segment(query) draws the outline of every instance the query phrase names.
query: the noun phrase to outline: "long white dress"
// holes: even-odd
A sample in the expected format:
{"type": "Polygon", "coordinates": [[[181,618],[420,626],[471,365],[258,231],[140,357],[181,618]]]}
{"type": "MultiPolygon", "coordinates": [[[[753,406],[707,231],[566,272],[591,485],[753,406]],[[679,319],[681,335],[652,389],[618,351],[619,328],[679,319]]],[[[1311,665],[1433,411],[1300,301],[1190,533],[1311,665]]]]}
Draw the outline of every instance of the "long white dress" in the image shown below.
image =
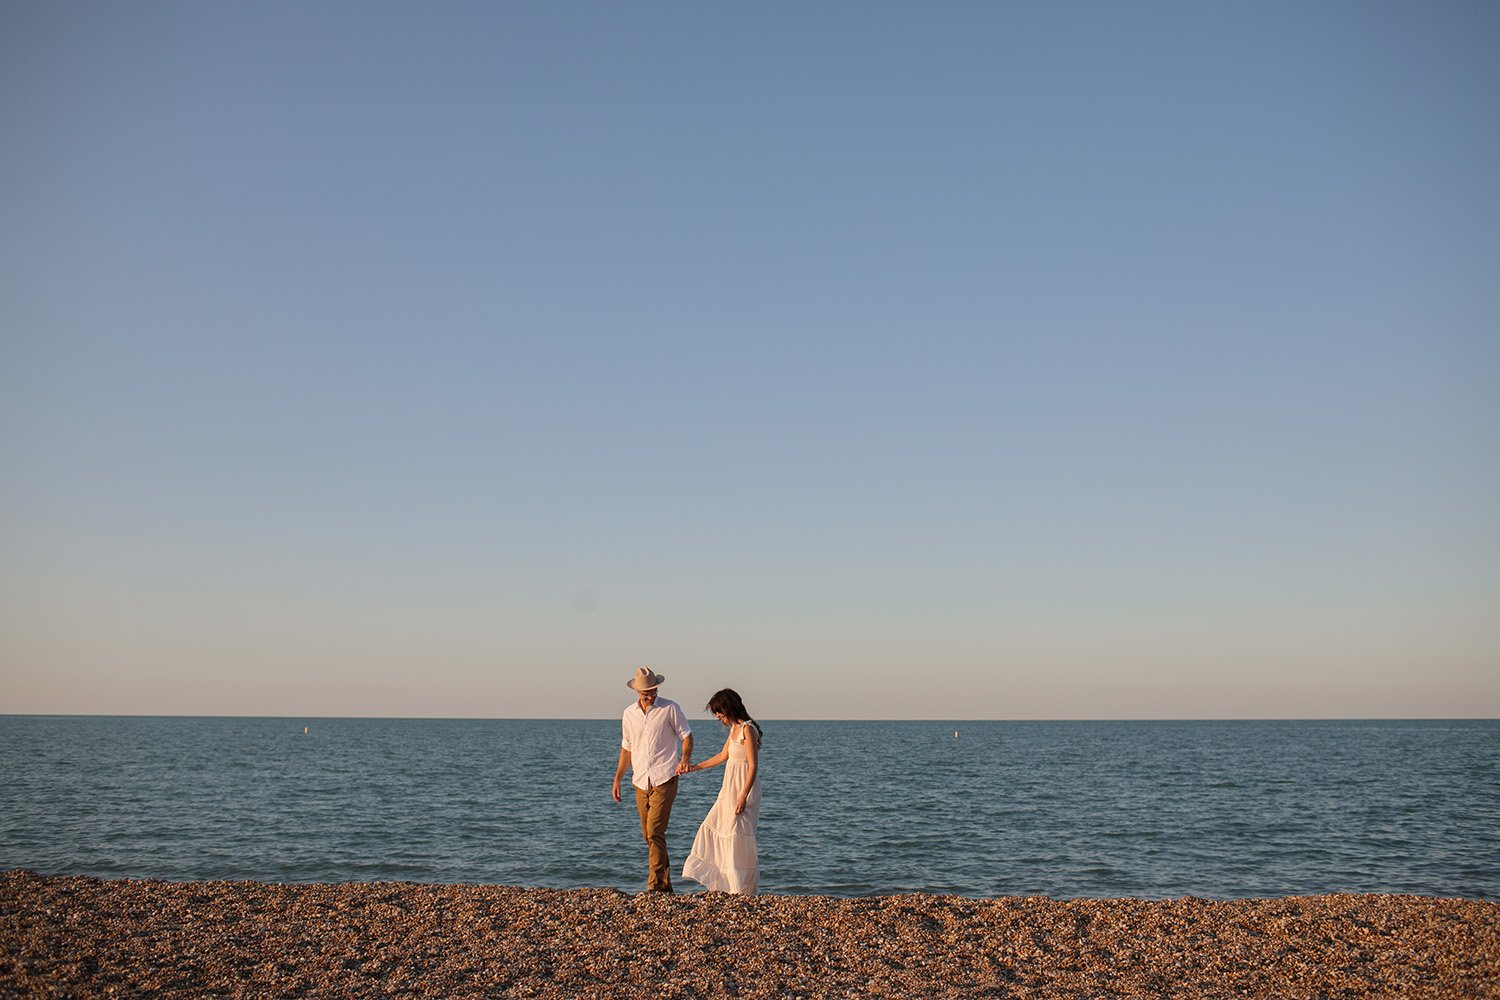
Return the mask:
{"type": "Polygon", "coordinates": [[[709,890],[743,894],[756,894],[758,890],[758,866],[756,834],[761,796],[761,781],[757,778],[747,797],[743,813],[735,814],[735,804],[749,777],[749,760],[745,740],[757,738],[753,726],[747,724],[740,727],[737,735],[731,735],[723,782],[717,799],[697,832],[691,851],[684,864],[683,877],[701,883],[709,890]]]}

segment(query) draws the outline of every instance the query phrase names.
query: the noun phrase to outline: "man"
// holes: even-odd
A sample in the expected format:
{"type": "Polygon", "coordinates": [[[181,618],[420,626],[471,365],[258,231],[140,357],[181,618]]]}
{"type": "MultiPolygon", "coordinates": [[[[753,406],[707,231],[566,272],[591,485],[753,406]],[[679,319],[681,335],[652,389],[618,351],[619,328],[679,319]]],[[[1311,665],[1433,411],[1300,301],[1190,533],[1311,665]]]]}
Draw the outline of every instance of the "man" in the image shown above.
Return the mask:
{"type": "Polygon", "coordinates": [[[622,747],[612,788],[613,801],[621,802],[621,780],[627,766],[631,766],[637,806],[644,838],[649,846],[649,891],[673,892],[665,839],[671,808],[677,792],[677,776],[690,766],[693,743],[690,726],[679,705],[658,695],[658,688],[666,678],[642,666],[626,685],[637,693],[637,700],[624,711],[622,721],[622,747]]]}

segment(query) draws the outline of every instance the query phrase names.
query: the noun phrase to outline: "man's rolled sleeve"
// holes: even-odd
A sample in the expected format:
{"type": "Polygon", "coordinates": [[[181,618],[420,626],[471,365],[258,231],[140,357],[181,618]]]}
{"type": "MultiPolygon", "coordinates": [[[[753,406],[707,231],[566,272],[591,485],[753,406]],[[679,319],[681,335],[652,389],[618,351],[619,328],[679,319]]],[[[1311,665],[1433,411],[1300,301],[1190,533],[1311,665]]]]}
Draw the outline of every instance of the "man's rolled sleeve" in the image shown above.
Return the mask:
{"type": "Polygon", "coordinates": [[[680,708],[674,705],[674,727],[679,739],[685,738],[691,734],[692,730],[685,715],[680,708]]]}

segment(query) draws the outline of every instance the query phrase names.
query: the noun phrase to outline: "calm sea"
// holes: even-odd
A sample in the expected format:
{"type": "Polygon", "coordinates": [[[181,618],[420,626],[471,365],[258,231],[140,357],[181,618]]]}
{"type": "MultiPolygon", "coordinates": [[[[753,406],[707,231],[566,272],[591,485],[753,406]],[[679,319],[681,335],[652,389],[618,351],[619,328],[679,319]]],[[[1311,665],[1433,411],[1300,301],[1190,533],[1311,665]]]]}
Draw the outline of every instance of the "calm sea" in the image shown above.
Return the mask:
{"type": "MultiPolygon", "coordinates": [[[[1500,720],[1476,721],[1212,722],[766,722],[760,838],[763,892],[846,896],[906,892],[1072,897],[1240,897],[1332,892],[1391,892],[1479,898],[1500,895],[1500,720]]],[[[281,881],[411,880],[558,887],[643,888],[646,856],[633,804],[614,805],[608,791],[618,747],[619,722],[218,718],[10,717],[0,717],[0,869],[25,867],[47,874],[281,881]]],[[[718,771],[684,777],[668,835],[677,871],[721,780],[718,771]]],[[[713,721],[694,720],[700,758],[715,752],[723,731],[713,721]]]]}

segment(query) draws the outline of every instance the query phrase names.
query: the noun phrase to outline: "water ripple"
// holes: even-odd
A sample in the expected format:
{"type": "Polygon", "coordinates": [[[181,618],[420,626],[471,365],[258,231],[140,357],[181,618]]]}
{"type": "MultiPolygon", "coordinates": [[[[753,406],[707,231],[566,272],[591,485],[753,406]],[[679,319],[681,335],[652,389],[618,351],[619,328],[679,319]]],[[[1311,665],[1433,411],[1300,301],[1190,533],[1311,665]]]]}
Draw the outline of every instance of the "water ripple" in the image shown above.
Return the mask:
{"type": "MultiPolygon", "coordinates": [[[[1476,897],[1500,894],[1500,722],[1379,722],[1216,723],[958,723],[899,723],[771,723],[762,760],[765,791],[760,832],[762,883],[767,891],[843,895],[919,891],[977,895],[1228,897],[1338,891],[1397,892],[1476,897]]],[[[243,878],[286,882],[390,879],[636,889],[644,876],[644,850],[633,805],[608,798],[619,724],[610,722],[74,718],[0,717],[0,865],[48,872],[186,879],[243,878]]],[[[678,864],[717,790],[717,774],[683,778],[668,842],[678,864]]]]}

